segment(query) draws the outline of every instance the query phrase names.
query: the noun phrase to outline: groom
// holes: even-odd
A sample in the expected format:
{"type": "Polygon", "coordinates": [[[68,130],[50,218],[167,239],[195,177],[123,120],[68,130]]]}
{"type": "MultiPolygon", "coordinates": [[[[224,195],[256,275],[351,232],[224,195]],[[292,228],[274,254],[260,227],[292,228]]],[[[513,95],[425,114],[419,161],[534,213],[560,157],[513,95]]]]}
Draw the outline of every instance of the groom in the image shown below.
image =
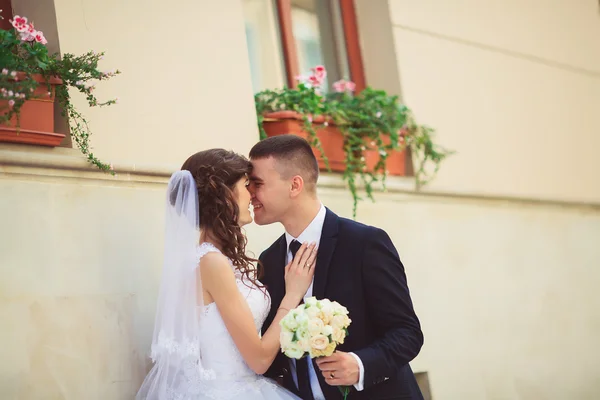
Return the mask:
{"type": "Polygon", "coordinates": [[[423,399],[409,363],[419,352],[423,343],[423,335],[412,305],[404,269],[397,252],[388,235],[382,230],[339,217],[321,203],[317,196],[318,165],[308,141],[293,135],[281,135],[263,140],[251,148],[250,157],[253,167],[249,185],[256,224],[263,225],[279,222],[285,227],[285,233],[259,256],[264,272],[261,281],[266,285],[272,300],[271,310],[263,326],[263,333],[271,324],[285,292],[284,269],[302,242],[317,242],[318,252],[314,280],[305,297],[327,298],[346,306],[352,321],[346,340],[332,356],[314,360],[290,360],[280,353],[266,375],[283,380],[284,386],[305,399],[342,399],[338,386],[354,387],[347,399],[423,399]]]}

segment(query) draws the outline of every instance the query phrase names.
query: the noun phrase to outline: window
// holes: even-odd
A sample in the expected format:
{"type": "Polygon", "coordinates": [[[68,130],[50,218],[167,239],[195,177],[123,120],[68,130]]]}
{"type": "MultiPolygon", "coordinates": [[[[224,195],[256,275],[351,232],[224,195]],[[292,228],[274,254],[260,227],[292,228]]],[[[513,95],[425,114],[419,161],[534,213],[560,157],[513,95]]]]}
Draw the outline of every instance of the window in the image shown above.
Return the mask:
{"type": "Polygon", "coordinates": [[[259,91],[264,89],[280,87],[286,84],[291,87],[297,86],[296,77],[310,72],[310,68],[320,64],[327,68],[328,78],[325,87],[330,87],[331,83],[342,78],[354,80],[359,91],[365,87],[365,82],[360,51],[353,0],[244,0],[244,9],[249,57],[254,90],[259,91]]]}
{"type": "Polygon", "coordinates": [[[2,10],[0,16],[4,18],[5,19],[0,19],[0,28],[7,30],[11,28],[12,26],[9,21],[12,17],[12,13],[11,0],[0,0],[0,10],[2,10]]]}

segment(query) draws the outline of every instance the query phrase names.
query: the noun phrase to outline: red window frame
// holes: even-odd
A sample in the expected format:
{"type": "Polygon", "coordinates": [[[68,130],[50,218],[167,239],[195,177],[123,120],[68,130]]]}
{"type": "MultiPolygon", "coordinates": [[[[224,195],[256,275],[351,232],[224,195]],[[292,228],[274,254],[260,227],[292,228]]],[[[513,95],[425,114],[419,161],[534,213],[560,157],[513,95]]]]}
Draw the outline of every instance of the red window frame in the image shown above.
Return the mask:
{"type": "MultiPolygon", "coordinates": [[[[366,82],[362,58],[356,15],[356,11],[352,0],[337,0],[340,7],[350,75],[350,79],[355,83],[357,92],[363,90],[366,86],[366,82]]],[[[300,73],[298,65],[298,57],[292,27],[291,0],[277,0],[276,2],[284,61],[286,72],[288,86],[293,88],[297,86],[296,76],[300,73]]]]}
{"type": "Polygon", "coordinates": [[[9,21],[13,16],[11,1],[12,0],[0,0],[0,10],[2,10],[2,14],[1,14],[4,19],[0,19],[0,29],[9,30],[12,26],[12,25],[9,21]]]}

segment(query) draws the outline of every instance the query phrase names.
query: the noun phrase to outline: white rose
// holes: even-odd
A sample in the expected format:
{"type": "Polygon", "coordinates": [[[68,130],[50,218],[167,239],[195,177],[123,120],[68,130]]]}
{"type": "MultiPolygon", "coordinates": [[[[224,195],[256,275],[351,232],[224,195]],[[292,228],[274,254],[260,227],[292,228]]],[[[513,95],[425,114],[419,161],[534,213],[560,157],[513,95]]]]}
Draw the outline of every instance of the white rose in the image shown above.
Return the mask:
{"type": "Polygon", "coordinates": [[[332,320],[330,324],[334,329],[342,329],[346,327],[347,325],[346,323],[348,319],[345,315],[335,315],[332,320]]]}
{"type": "Polygon", "coordinates": [[[310,338],[310,345],[312,349],[318,350],[322,350],[326,349],[329,344],[329,340],[326,336],[322,335],[317,335],[310,338]]]}
{"type": "Polygon", "coordinates": [[[304,355],[304,351],[298,347],[299,346],[293,344],[293,345],[289,347],[284,350],[284,354],[289,358],[297,359],[301,359],[304,355]]]}
{"type": "Polygon", "coordinates": [[[308,318],[313,319],[320,315],[321,311],[318,307],[314,306],[311,306],[305,309],[306,316],[307,314],[308,318]]]}
{"type": "Polygon", "coordinates": [[[339,344],[340,344],[344,343],[345,335],[346,334],[344,330],[343,329],[335,328],[333,330],[332,337],[333,341],[334,341],[339,344]]]}
{"type": "Polygon", "coordinates": [[[280,335],[280,344],[282,349],[286,348],[291,347],[294,334],[292,332],[282,331],[280,335]]]}
{"type": "Polygon", "coordinates": [[[325,326],[322,320],[318,318],[312,318],[314,319],[309,320],[307,327],[309,332],[311,336],[314,336],[322,333],[322,331],[325,326]]]}
{"type": "Polygon", "coordinates": [[[326,356],[331,356],[335,350],[336,346],[335,342],[331,342],[326,345],[323,349],[320,349],[312,348],[309,353],[311,357],[312,358],[316,358],[326,356]]]}
{"type": "Polygon", "coordinates": [[[332,335],[334,331],[333,327],[329,325],[325,325],[322,331],[323,335],[327,336],[331,336],[332,335]]]}
{"type": "Polygon", "coordinates": [[[306,327],[307,324],[309,319],[308,315],[304,312],[299,312],[295,314],[295,320],[297,324],[297,329],[301,327],[306,327]]]}
{"type": "Polygon", "coordinates": [[[309,340],[311,336],[306,326],[302,326],[304,327],[300,327],[296,332],[296,336],[297,340],[309,340]]]}
{"type": "Polygon", "coordinates": [[[298,348],[305,352],[309,352],[310,350],[310,338],[301,338],[303,339],[299,339],[296,343],[297,348],[298,348]]]}
{"type": "Polygon", "coordinates": [[[332,319],[334,315],[334,308],[330,302],[326,302],[321,305],[321,310],[323,318],[325,324],[329,324],[332,319]]]}
{"type": "Polygon", "coordinates": [[[348,313],[348,312],[347,308],[336,302],[333,302],[332,307],[333,305],[334,310],[334,314],[338,315],[339,314],[347,315],[348,313]]]}
{"type": "Polygon", "coordinates": [[[318,303],[317,298],[313,296],[314,297],[310,297],[305,300],[304,303],[307,307],[316,307],[318,303]]]}
{"type": "Polygon", "coordinates": [[[298,323],[294,315],[288,314],[287,316],[283,318],[280,322],[280,326],[284,329],[289,331],[293,331],[297,329],[298,327],[298,323]]]}
{"type": "Polygon", "coordinates": [[[323,299],[318,302],[320,308],[326,307],[327,306],[331,306],[332,304],[332,302],[328,299],[323,299]]]}

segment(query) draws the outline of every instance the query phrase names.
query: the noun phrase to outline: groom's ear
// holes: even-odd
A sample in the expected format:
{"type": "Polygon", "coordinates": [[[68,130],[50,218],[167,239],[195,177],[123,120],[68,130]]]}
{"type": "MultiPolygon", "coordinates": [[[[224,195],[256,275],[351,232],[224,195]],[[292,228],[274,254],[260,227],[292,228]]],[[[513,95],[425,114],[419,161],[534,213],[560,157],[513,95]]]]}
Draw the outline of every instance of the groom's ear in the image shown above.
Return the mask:
{"type": "Polygon", "coordinates": [[[291,197],[296,197],[303,191],[304,187],[304,182],[303,178],[299,175],[296,175],[291,178],[291,180],[290,193],[291,197]]]}

